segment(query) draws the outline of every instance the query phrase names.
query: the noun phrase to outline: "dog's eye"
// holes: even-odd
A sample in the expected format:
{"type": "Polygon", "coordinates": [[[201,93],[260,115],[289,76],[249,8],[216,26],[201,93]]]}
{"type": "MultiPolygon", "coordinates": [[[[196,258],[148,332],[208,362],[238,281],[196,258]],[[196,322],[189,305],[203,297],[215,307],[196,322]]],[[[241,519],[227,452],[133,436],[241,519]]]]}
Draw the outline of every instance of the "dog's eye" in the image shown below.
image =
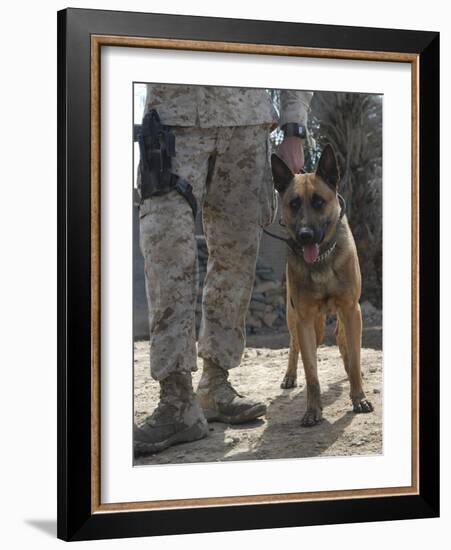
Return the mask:
{"type": "Polygon", "coordinates": [[[290,200],[290,207],[294,210],[299,210],[299,209],[301,206],[301,199],[298,195],[290,200]]]}
{"type": "Polygon", "coordinates": [[[317,195],[314,195],[311,203],[313,207],[313,208],[318,210],[321,209],[325,202],[323,198],[317,195]]]}

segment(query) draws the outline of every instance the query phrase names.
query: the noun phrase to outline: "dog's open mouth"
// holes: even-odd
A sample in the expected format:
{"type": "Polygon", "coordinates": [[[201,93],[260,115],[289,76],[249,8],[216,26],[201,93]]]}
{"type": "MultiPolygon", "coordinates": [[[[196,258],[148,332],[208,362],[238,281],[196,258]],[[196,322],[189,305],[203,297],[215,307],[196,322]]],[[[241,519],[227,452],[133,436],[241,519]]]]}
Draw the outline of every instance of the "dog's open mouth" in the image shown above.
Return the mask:
{"type": "Polygon", "coordinates": [[[315,243],[311,243],[313,244],[308,244],[303,246],[302,248],[304,261],[309,264],[314,263],[317,259],[319,255],[319,244],[315,243]]]}

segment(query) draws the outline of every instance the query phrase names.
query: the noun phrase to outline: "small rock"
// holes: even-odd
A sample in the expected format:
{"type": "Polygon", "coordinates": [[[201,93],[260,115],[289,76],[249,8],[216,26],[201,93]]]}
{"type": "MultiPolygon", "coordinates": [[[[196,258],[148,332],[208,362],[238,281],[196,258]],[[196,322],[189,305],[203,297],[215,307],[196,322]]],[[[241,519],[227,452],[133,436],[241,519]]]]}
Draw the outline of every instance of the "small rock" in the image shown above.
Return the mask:
{"type": "Polygon", "coordinates": [[[259,273],[259,277],[264,280],[271,281],[275,281],[275,275],[273,271],[272,270],[269,272],[261,272],[259,273]]]}
{"type": "Polygon", "coordinates": [[[373,391],[374,394],[380,394],[381,392],[381,390],[377,388],[374,388],[373,391]]]}
{"type": "Polygon", "coordinates": [[[271,327],[272,327],[275,321],[278,317],[278,315],[277,314],[268,312],[263,316],[263,321],[266,326],[271,327]]]}
{"type": "Polygon", "coordinates": [[[278,286],[273,289],[265,292],[265,296],[268,301],[272,302],[281,296],[282,291],[280,287],[279,288],[278,286]]]}
{"type": "Polygon", "coordinates": [[[262,322],[254,316],[252,315],[248,317],[245,324],[251,328],[259,328],[262,326],[262,322]]]}
{"type": "Polygon", "coordinates": [[[256,311],[265,311],[266,307],[265,303],[258,301],[254,301],[253,298],[250,304],[250,308],[253,312],[256,311]]]}
{"type": "Polygon", "coordinates": [[[378,311],[369,301],[365,301],[360,305],[362,314],[362,316],[370,316],[378,312],[378,311]]]}
{"type": "Polygon", "coordinates": [[[368,438],[364,437],[360,437],[353,440],[350,444],[350,446],[354,446],[359,447],[369,442],[368,438]]]}
{"type": "Polygon", "coordinates": [[[258,262],[256,272],[257,270],[258,275],[260,275],[263,273],[267,274],[272,273],[274,273],[272,268],[260,262],[258,262]]]}
{"type": "Polygon", "coordinates": [[[232,445],[240,442],[240,438],[228,435],[226,437],[225,435],[224,443],[228,445],[232,445]]]}
{"type": "Polygon", "coordinates": [[[255,286],[254,291],[256,293],[263,293],[268,292],[268,291],[277,289],[277,284],[273,281],[265,281],[260,283],[255,286]]]}

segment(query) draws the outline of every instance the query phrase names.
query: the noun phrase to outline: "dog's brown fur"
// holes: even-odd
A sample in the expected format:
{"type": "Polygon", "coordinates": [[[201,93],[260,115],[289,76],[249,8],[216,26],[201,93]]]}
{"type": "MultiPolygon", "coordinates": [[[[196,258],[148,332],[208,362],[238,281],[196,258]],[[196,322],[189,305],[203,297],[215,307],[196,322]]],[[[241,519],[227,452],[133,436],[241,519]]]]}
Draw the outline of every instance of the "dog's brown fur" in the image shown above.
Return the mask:
{"type": "Polygon", "coordinates": [[[335,239],[337,245],[327,258],[317,263],[309,263],[303,258],[302,247],[289,251],[287,266],[287,322],[290,334],[290,346],[287,370],[281,388],[290,388],[296,386],[298,357],[300,351],[304,367],[307,389],[307,409],[302,420],[302,426],[312,426],[322,420],[322,407],[317,368],[317,348],[323,340],[326,314],[337,313],[336,339],[350,383],[350,395],[355,412],[370,412],[374,409],[363,392],[360,360],[362,323],[359,301],[361,292],[361,275],[355,243],[345,215],[340,219],[341,208],[337,194],[339,175],[336,159],[332,147],[328,145],[324,150],[316,171],[312,173],[293,175],[283,161],[274,154],[271,159],[275,186],[281,196],[283,221],[291,238],[298,243],[301,227],[313,227],[321,236],[319,247],[320,255],[331,247],[335,239]],[[312,207],[318,196],[324,201],[321,207],[312,207]],[[295,204],[303,206],[294,209],[295,204]]]}

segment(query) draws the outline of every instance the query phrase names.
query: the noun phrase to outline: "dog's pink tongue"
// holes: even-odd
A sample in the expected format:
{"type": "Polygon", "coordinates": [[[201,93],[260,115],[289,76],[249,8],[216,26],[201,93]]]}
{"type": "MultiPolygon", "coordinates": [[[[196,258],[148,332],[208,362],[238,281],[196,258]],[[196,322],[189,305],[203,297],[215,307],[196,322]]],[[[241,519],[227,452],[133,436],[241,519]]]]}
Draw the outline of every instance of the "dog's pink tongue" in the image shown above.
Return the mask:
{"type": "Polygon", "coordinates": [[[308,263],[313,263],[318,258],[319,254],[319,245],[317,244],[309,244],[303,246],[303,254],[304,260],[308,263]]]}

